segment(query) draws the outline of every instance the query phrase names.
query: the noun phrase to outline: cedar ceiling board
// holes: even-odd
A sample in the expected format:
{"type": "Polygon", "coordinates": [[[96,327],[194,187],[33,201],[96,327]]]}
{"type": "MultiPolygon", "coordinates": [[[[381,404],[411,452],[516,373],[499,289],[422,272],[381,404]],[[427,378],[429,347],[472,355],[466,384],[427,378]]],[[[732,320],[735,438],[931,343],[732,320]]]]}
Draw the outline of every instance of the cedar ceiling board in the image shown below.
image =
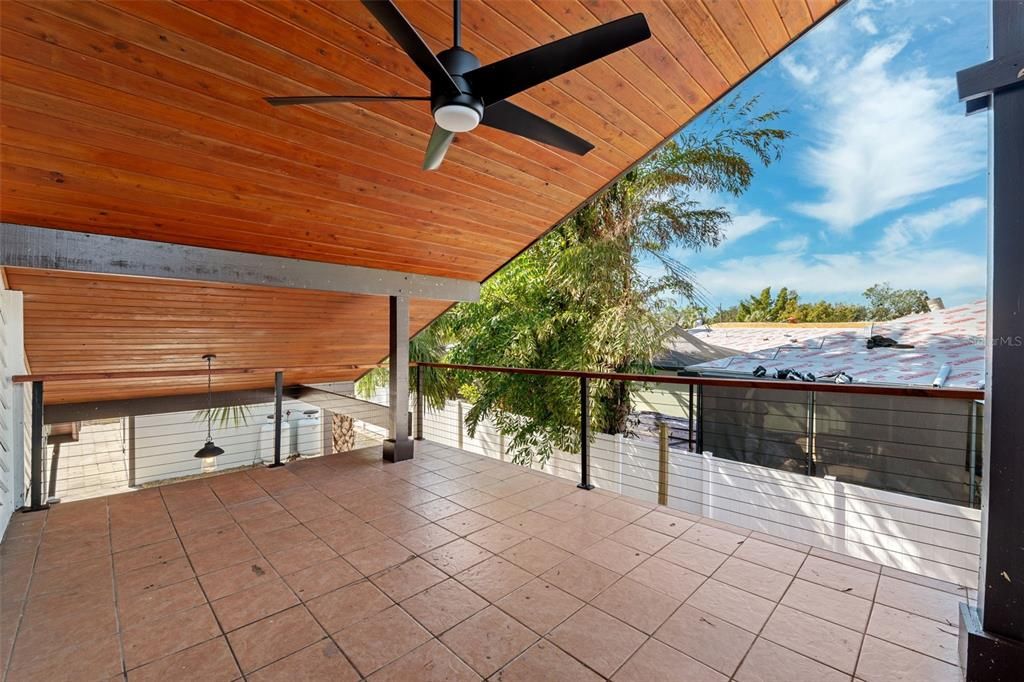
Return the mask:
{"type": "MultiPolygon", "coordinates": [[[[595,150],[583,158],[484,127],[458,137],[439,172],[419,169],[432,121],[424,103],[272,108],[261,97],[292,94],[427,94],[427,80],[359,2],[113,2],[2,2],[0,12],[0,217],[9,222],[483,281],[836,6],[833,0],[570,0],[555,2],[496,0],[463,3],[463,44],[486,63],[631,13],[644,12],[652,28],[653,39],[517,95],[514,102],[594,142],[595,150]]],[[[33,372],[192,367],[208,348],[233,364],[294,366],[329,357],[340,364],[373,364],[387,348],[385,299],[38,271],[11,270],[10,287],[26,290],[26,344],[33,372]]],[[[110,381],[47,387],[47,402],[190,392],[204,382],[178,379],[123,386],[110,381]]],[[[451,2],[399,0],[400,7],[434,51],[451,44],[451,2]]],[[[446,308],[442,302],[415,301],[412,328],[418,330],[446,308]]],[[[252,377],[237,377],[221,386],[255,387],[252,377]]],[[[353,377],[303,377],[303,381],[353,377]]]]}

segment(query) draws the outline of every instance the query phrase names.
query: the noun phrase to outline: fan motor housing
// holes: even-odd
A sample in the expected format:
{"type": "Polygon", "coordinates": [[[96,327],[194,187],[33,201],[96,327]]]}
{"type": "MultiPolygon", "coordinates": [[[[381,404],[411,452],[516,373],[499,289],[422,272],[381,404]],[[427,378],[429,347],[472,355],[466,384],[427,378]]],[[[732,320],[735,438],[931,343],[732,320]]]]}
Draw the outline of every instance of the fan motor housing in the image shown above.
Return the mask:
{"type": "Polygon", "coordinates": [[[479,98],[472,95],[470,84],[461,75],[480,67],[480,61],[476,56],[460,47],[452,47],[437,54],[437,58],[461,90],[459,94],[454,96],[445,91],[440,91],[432,85],[431,90],[431,108],[432,112],[443,106],[457,105],[472,108],[482,118],[484,107],[483,101],[479,98]]]}

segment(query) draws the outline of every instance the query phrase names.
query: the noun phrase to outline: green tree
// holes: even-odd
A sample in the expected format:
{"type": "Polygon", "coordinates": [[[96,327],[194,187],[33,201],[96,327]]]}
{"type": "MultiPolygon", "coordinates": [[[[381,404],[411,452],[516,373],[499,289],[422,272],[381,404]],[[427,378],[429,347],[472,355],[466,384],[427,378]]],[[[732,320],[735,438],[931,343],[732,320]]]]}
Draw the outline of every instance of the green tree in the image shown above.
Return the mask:
{"type": "MultiPolygon", "coordinates": [[[[444,362],[448,333],[447,318],[443,315],[411,339],[409,349],[410,362],[444,362]]],[[[423,395],[424,405],[437,409],[443,408],[447,400],[453,395],[454,386],[450,372],[429,367],[419,367],[422,374],[423,395]]],[[[389,372],[386,366],[372,369],[356,383],[356,394],[365,399],[373,398],[379,388],[389,386],[389,372]]],[[[415,370],[410,373],[410,393],[416,393],[415,370]]]]}
{"type": "MultiPolygon", "coordinates": [[[[676,248],[700,249],[720,245],[730,214],[722,208],[703,208],[693,197],[694,192],[740,194],[748,188],[758,164],[767,165],[778,158],[788,132],[773,126],[780,112],[758,112],[756,98],[745,102],[735,99],[715,111],[703,128],[682,134],[634,168],[504,268],[484,285],[479,303],[458,305],[446,315],[445,330],[452,345],[447,356],[455,363],[537,368],[578,369],[606,372],[653,372],[651,362],[679,315],[669,302],[683,298],[699,304],[702,297],[689,269],[671,255],[676,248]],[[663,266],[663,273],[653,275],[643,265],[653,261],[663,266]]],[[[508,446],[519,462],[548,458],[555,447],[570,451],[578,448],[579,395],[576,380],[499,372],[455,375],[460,394],[474,404],[465,417],[471,435],[484,420],[491,419],[509,439],[508,446]]],[[[628,386],[618,382],[591,383],[591,412],[594,428],[609,432],[622,432],[631,409],[628,386]]]]}
{"type": "Polygon", "coordinates": [[[738,321],[745,322],[785,322],[792,318],[796,318],[798,310],[798,295],[796,291],[790,291],[785,287],[781,288],[774,298],[771,293],[771,287],[766,287],[757,295],[753,295],[738,304],[738,321]]]}
{"type": "Polygon", "coordinates": [[[870,287],[863,294],[868,301],[868,310],[869,320],[883,321],[914,314],[928,312],[928,295],[925,290],[913,289],[893,289],[887,281],[870,287]]]}

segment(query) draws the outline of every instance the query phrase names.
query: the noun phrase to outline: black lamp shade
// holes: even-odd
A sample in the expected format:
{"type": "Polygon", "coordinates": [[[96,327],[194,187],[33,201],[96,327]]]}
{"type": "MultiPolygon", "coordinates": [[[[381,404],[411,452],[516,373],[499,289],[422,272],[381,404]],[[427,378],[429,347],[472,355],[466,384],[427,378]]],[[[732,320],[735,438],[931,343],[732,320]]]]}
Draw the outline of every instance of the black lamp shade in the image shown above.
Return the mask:
{"type": "Polygon", "coordinates": [[[216,446],[212,440],[208,440],[203,447],[195,453],[194,457],[199,458],[206,458],[215,457],[224,454],[224,450],[216,446]]]}

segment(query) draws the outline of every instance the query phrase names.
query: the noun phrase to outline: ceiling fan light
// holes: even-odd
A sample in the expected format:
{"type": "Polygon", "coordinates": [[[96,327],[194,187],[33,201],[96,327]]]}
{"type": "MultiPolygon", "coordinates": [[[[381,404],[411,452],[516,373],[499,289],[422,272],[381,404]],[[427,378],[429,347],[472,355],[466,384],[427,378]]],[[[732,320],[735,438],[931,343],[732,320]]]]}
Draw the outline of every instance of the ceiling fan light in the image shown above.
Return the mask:
{"type": "Polygon", "coordinates": [[[478,126],[481,120],[481,114],[474,108],[458,104],[448,104],[436,108],[433,113],[436,124],[443,129],[455,133],[459,133],[471,131],[478,126]]]}

